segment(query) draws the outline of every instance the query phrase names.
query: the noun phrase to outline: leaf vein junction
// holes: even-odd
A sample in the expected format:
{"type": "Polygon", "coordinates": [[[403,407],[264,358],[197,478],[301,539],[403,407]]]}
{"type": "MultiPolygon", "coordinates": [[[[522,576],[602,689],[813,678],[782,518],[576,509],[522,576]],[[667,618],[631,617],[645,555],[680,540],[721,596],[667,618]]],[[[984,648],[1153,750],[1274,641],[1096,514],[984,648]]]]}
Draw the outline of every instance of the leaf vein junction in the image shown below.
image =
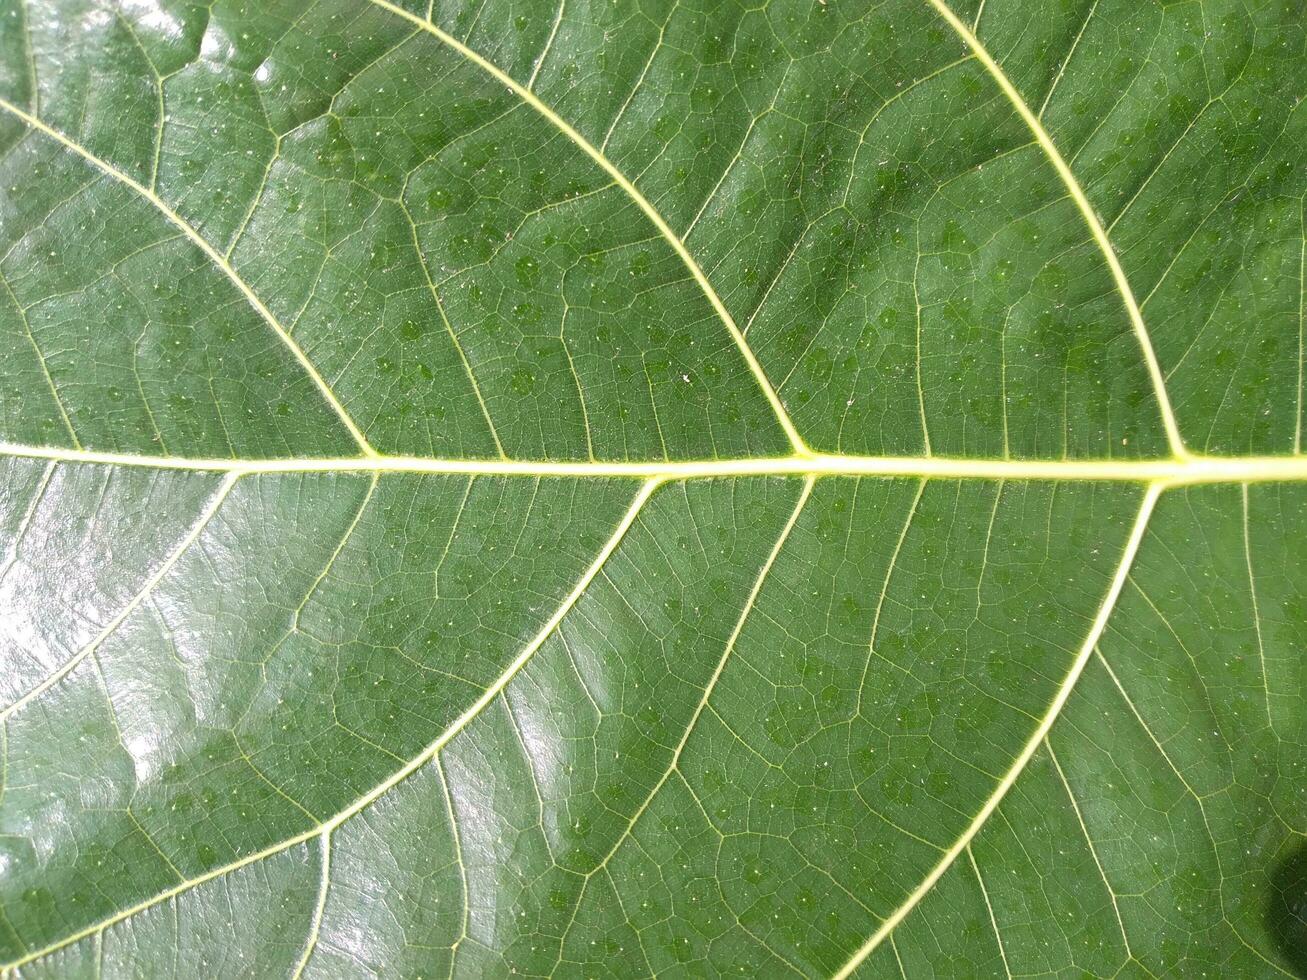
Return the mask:
{"type": "Polygon", "coordinates": [[[1048,708],[1021,751],[965,830],[918,885],[835,975],[835,980],[846,980],[910,912],[960,856],[996,809],[1047,736],[1090,658],[1094,653],[1144,537],[1151,514],[1163,488],[1161,484],[1151,484],[1145,493],[1129,537],[1124,547],[1113,578],[1079,650],[1048,708]]]}
{"type": "Polygon", "coordinates": [[[423,18],[387,0],[369,0],[374,4],[416,25],[496,79],[558,129],[612,178],[646,216],[679,257],[730,334],[796,453],[807,453],[807,447],[770,381],[728,309],[683,241],[631,180],[598,149],[530,90],[480,54],[423,18]]]}

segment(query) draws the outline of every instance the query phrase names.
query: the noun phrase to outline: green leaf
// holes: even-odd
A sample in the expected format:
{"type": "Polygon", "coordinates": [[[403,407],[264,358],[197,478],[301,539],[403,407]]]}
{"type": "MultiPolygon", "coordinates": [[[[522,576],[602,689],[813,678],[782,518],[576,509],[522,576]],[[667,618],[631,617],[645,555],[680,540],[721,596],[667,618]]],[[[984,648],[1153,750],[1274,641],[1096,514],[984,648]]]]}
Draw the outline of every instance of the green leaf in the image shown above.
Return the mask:
{"type": "Polygon", "coordinates": [[[1307,974],[1307,458],[1303,457],[1307,26],[1294,0],[955,0],[708,2],[701,0],[319,0],[0,0],[0,961],[24,976],[859,975],[1265,976],[1307,974]]]}

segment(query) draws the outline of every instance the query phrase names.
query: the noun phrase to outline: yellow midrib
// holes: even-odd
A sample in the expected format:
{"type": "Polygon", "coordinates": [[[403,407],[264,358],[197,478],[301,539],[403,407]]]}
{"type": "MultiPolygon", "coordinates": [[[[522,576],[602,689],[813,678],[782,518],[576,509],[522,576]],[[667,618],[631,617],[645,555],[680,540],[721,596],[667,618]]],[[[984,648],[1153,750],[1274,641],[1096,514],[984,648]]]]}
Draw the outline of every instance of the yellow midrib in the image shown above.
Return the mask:
{"type": "Polygon", "coordinates": [[[1307,455],[1263,456],[1197,456],[1131,459],[1010,459],[931,456],[877,456],[819,453],[733,459],[621,461],[593,461],[435,458],[391,455],[262,459],[161,456],[0,443],[0,455],[58,462],[152,468],[243,475],[327,472],[400,473],[439,475],[599,478],[628,478],[657,481],[762,476],[807,476],[898,477],[928,479],[1043,480],[1154,483],[1180,485],[1307,480],[1307,455]]]}

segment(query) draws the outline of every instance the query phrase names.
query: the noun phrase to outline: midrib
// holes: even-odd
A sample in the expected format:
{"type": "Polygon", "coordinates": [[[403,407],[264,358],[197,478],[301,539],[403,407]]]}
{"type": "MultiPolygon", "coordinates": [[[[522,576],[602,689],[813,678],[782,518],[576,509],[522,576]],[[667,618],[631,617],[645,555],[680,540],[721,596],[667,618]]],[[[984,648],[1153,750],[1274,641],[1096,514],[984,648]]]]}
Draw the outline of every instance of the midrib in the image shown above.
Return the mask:
{"type": "Polygon", "coordinates": [[[389,455],[318,458],[240,459],[155,456],[0,443],[0,455],[60,462],[139,467],[242,475],[322,472],[393,473],[582,478],[628,478],[659,481],[760,476],[831,476],[945,479],[1098,481],[1174,485],[1307,480],[1307,455],[1222,457],[1196,456],[1130,460],[1078,459],[974,459],[938,456],[874,456],[816,453],[769,457],[672,461],[562,461],[495,459],[450,459],[389,455]]]}

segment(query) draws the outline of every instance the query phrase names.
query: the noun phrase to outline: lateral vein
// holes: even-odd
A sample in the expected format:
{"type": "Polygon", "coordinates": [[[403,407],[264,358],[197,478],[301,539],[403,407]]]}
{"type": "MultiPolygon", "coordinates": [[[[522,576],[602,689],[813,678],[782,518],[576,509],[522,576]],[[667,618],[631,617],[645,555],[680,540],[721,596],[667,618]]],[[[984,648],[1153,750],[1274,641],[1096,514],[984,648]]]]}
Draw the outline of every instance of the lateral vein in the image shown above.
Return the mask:
{"type": "Polygon", "coordinates": [[[9,963],[0,965],[2,975],[87,937],[100,934],[104,929],[212,880],[321,836],[328,836],[336,829],[428,763],[493,701],[555,631],[562,620],[585,592],[619,545],[661,482],[655,479],[643,483],[620,521],[597,555],[553,614],[507,667],[485,690],[480,697],[463,712],[413,759],[329,819],[254,853],[179,883],[141,902],[9,963]]]}
{"type": "Polygon", "coordinates": [[[1038,116],[1034,113],[1003,70],[970,28],[959,18],[944,0],[927,0],[974,53],[1035,137],[1080,212],[1105,260],[1125,307],[1148,371],[1172,454],[1180,459],[1188,455],[1166,387],[1165,380],[1137,301],[1110,239],[1083,189],[1038,116]]]}
{"type": "Polygon", "coordinates": [[[35,116],[0,97],[0,108],[17,118],[31,128],[54,140],[83,159],[110,178],[127,186],[153,206],[199,248],[236,287],[251,306],[268,325],[314,383],[325,400],[359,446],[364,455],[375,456],[376,452],[305,352],[225,257],[220,253],[191,225],[152,190],[35,116]]]}
{"type": "Polygon", "coordinates": [[[432,23],[388,0],[369,0],[374,4],[414,24],[474,64],[505,86],[560,131],[609,175],[647,217],[679,257],[726,328],[771,407],[797,455],[807,454],[808,449],[769,379],[728,309],[681,238],[627,176],[616,167],[606,156],[537,96],[528,86],[524,86],[492,62],[432,23]]]}
{"type": "Polygon", "coordinates": [[[18,314],[30,345],[36,356],[38,363],[61,419],[74,447],[80,449],[82,446],[63,400],[50,372],[48,361],[42,350],[31,327],[29,318],[2,271],[0,271],[0,287],[11,302],[18,314]]]}
{"type": "Polygon", "coordinates": [[[220,509],[241,474],[231,473],[221,483],[188,531],[154,572],[146,580],[142,586],[109,622],[83,647],[40,683],[30,689],[10,704],[0,709],[0,723],[69,675],[109,637],[113,634],[153,591],[175,566],[198,539],[220,509]]]}
{"type": "Polygon", "coordinates": [[[967,827],[918,885],[835,974],[833,980],[846,980],[914,908],[965,850],[999,805],[1050,731],[1095,649],[1122,589],[1145,534],[1152,511],[1163,489],[1162,484],[1152,484],[1147,489],[1113,577],[1082,645],[1044,715],[1013,762],[967,827]]]}
{"type": "Polygon", "coordinates": [[[712,695],[733,653],[746,623],[756,604],[760,593],[779,555],[798,521],[814,487],[814,480],[810,478],[805,481],[788,518],[761,567],[755,579],[722,653],[682,734],[661,777],[630,818],[626,828],[598,864],[585,875],[587,880],[606,865],[632,832],[642,816],[673,772],[678,771],[682,754],[704,711],[709,708],[712,695]]]}

